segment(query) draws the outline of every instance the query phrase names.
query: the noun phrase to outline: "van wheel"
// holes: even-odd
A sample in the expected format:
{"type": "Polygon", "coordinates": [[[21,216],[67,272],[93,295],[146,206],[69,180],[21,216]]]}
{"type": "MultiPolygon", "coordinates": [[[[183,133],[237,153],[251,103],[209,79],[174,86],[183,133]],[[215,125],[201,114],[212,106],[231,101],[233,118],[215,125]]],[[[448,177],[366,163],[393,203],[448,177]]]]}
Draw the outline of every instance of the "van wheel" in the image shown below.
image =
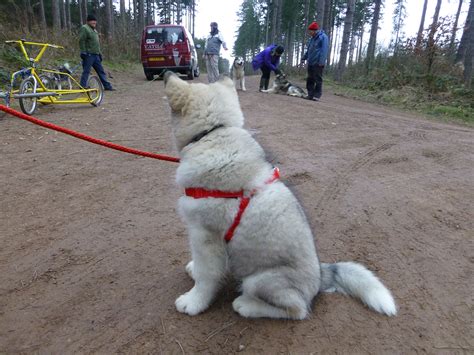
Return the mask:
{"type": "Polygon", "coordinates": [[[146,71],[145,70],[145,75],[147,80],[150,81],[152,81],[154,78],[154,74],[152,72],[146,71]]]}
{"type": "Polygon", "coordinates": [[[194,80],[195,74],[193,69],[191,68],[189,71],[187,76],[189,80],[194,80]]]}

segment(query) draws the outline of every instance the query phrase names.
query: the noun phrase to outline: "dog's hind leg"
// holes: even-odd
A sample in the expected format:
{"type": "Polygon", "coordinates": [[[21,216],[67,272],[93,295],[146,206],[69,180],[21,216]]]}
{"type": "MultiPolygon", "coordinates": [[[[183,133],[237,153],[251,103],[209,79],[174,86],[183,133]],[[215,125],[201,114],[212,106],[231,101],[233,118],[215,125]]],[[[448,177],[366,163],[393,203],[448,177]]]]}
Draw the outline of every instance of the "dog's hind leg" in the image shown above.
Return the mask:
{"type": "Polygon", "coordinates": [[[290,280],[285,276],[284,272],[271,270],[250,276],[244,279],[242,286],[243,294],[233,301],[233,309],[243,317],[254,318],[265,317],[270,318],[303,319],[308,315],[309,307],[309,302],[306,301],[300,291],[291,286],[290,280]]]}
{"type": "Polygon", "coordinates": [[[193,229],[192,234],[190,231],[190,237],[193,260],[187,265],[186,269],[190,275],[195,281],[194,287],[188,292],[178,297],[175,303],[177,310],[188,315],[195,315],[202,312],[208,308],[220,288],[223,279],[226,273],[226,259],[225,248],[223,243],[216,242],[216,237],[211,233],[201,229],[193,229]]]}

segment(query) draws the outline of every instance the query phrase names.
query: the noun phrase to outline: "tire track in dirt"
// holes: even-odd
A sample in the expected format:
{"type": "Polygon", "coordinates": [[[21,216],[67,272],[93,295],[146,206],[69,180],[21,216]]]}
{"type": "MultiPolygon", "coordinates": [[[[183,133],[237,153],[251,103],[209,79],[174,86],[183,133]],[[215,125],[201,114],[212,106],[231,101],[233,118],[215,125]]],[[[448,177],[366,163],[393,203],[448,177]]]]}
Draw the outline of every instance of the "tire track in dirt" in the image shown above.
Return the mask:
{"type": "Polygon", "coordinates": [[[362,156],[355,161],[347,168],[335,177],[326,188],[318,202],[315,208],[318,212],[316,213],[319,219],[333,211],[338,204],[338,197],[342,194],[350,187],[350,179],[353,173],[363,168],[374,161],[379,154],[386,151],[397,144],[392,142],[388,142],[377,146],[364,153],[362,156]]]}

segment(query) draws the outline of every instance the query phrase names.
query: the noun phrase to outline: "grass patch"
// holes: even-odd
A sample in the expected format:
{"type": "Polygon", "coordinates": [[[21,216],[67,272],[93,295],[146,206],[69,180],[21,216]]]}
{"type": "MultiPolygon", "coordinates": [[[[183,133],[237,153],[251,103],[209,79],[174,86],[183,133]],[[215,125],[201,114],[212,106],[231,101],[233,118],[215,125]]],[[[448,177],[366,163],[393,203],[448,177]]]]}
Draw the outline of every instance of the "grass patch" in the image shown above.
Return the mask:
{"type": "Polygon", "coordinates": [[[408,86],[400,88],[381,91],[375,91],[357,88],[335,83],[334,81],[325,79],[325,83],[326,87],[331,89],[336,95],[348,97],[374,103],[380,103],[408,111],[425,114],[429,117],[462,124],[474,125],[474,109],[473,104],[474,100],[472,91],[461,89],[455,91],[435,94],[429,93],[421,88],[408,86]]]}

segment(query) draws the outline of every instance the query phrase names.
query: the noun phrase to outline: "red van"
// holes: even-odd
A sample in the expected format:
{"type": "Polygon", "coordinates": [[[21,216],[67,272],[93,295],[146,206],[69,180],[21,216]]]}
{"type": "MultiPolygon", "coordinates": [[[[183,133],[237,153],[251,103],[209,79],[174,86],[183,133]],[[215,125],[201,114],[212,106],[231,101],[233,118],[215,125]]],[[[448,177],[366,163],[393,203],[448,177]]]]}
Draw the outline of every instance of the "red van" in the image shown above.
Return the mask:
{"type": "Polygon", "coordinates": [[[154,75],[158,75],[167,69],[187,76],[191,80],[200,75],[199,70],[197,52],[192,37],[184,26],[167,24],[161,24],[147,26],[143,29],[141,44],[141,59],[147,80],[153,80],[154,75]]]}

